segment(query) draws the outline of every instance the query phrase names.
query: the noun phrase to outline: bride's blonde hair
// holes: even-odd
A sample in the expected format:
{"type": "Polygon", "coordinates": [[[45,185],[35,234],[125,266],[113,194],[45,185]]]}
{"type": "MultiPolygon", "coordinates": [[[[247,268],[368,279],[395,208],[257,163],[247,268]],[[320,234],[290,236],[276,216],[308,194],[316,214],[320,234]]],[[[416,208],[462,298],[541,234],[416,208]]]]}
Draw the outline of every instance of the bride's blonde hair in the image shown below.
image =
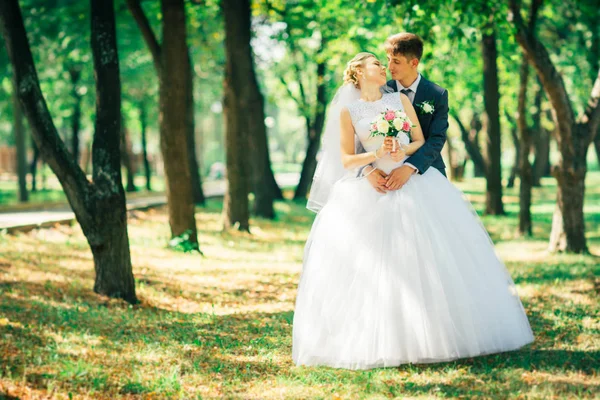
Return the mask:
{"type": "Polygon", "coordinates": [[[352,83],[355,87],[359,88],[360,86],[359,79],[358,81],[357,67],[362,67],[365,65],[365,61],[371,57],[376,58],[374,54],[367,52],[361,52],[356,55],[348,62],[344,71],[344,83],[352,83]]]}

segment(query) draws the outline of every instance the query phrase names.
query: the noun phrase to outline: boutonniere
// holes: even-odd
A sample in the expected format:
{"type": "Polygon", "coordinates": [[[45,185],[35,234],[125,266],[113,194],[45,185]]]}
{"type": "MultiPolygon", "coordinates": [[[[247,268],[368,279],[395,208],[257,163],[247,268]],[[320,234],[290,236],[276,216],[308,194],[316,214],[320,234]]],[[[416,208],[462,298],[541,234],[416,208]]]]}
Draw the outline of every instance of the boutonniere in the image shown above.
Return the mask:
{"type": "Polygon", "coordinates": [[[423,101],[423,102],[417,105],[423,114],[433,114],[433,113],[435,110],[433,103],[434,102],[428,101],[423,101]]]}

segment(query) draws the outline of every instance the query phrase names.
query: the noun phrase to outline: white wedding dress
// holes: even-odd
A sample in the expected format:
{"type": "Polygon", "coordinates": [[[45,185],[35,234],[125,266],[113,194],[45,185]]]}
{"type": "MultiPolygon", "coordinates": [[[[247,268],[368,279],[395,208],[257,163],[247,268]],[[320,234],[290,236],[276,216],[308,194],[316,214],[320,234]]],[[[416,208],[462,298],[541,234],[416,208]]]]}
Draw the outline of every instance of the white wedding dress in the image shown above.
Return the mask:
{"type": "MultiPolygon", "coordinates": [[[[377,193],[367,180],[349,175],[335,184],[324,207],[317,215],[305,247],[303,269],[298,291],[293,326],[293,360],[298,365],[321,365],[352,369],[363,369],[395,366],[406,363],[430,363],[517,349],[533,341],[532,331],[512,280],[496,253],[490,238],[470,204],[456,188],[435,168],[430,168],[422,175],[413,175],[402,189],[384,194],[377,193]]],[[[369,125],[376,115],[386,109],[403,109],[398,93],[390,93],[375,102],[356,101],[348,106],[356,133],[366,151],[376,150],[382,144],[383,137],[369,137],[369,125]]],[[[378,160],[375,165],[387,173],[402,164],[393,162],[389,155],[378,160]]],[[[408,137],[404,136],[400,140],[408,144],[408,137]]]]}

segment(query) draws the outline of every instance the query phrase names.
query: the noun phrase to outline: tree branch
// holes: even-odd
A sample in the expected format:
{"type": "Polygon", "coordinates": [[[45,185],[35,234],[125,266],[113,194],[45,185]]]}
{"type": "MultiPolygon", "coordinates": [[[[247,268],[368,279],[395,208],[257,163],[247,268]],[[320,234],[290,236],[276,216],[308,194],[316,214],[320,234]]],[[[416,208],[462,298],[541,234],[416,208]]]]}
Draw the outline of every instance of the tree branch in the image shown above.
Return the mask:
{"type": "MultiPolygon", "coordinates": [[[[536,71],[539,76],[551,102],[555,111],[559,130],[566,133],[570,131],[574,121],[574,113],[562,77],[557,70],[552,62],[548,52],[544,46],[534,35],[532,30],[525,26],[520,14],[520,10],[516,0],[510,0],[510,7],[513,21],[516,28],[515,38],[523,50],[529,62],[536,71]]],[[[537,9],[541,8],[542,0],[534,0],[532,6],[532,12],[537,13],[537,9]]]]}
{"type": "Polygon", "coordinates": [[[126,0],[129,9],[140,30],[145,41],[152,55],[155,68],[160,77],[161,65],[161,47],[153,31],[148,19],[145,14],[141,5],[140,0],[126,0]]]}

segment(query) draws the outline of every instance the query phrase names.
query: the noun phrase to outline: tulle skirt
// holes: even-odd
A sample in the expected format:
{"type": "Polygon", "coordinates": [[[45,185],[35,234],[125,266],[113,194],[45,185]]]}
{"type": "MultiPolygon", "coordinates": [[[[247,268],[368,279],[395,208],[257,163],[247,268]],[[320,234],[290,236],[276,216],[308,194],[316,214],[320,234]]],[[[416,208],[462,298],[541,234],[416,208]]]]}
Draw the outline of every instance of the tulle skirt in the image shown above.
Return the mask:
{"type": "Polygon", "coordinates": [[[297,296],[293,327],[293,360],[298,365],[322,365],[352,369],[364,369],[395,366],[406,363],[430,363],[517,349],[533,340],[532,331],[512,280],[503,264],[497,256],[490,238],[470,204],[456,188],[437,170],[430,168],[424,175],[414,175],[402,189],[384,194],[377,193],[365,178],[349,178],[336,183],[326,204],[316,217],[304,250],[304,263],[297,296]]]}

